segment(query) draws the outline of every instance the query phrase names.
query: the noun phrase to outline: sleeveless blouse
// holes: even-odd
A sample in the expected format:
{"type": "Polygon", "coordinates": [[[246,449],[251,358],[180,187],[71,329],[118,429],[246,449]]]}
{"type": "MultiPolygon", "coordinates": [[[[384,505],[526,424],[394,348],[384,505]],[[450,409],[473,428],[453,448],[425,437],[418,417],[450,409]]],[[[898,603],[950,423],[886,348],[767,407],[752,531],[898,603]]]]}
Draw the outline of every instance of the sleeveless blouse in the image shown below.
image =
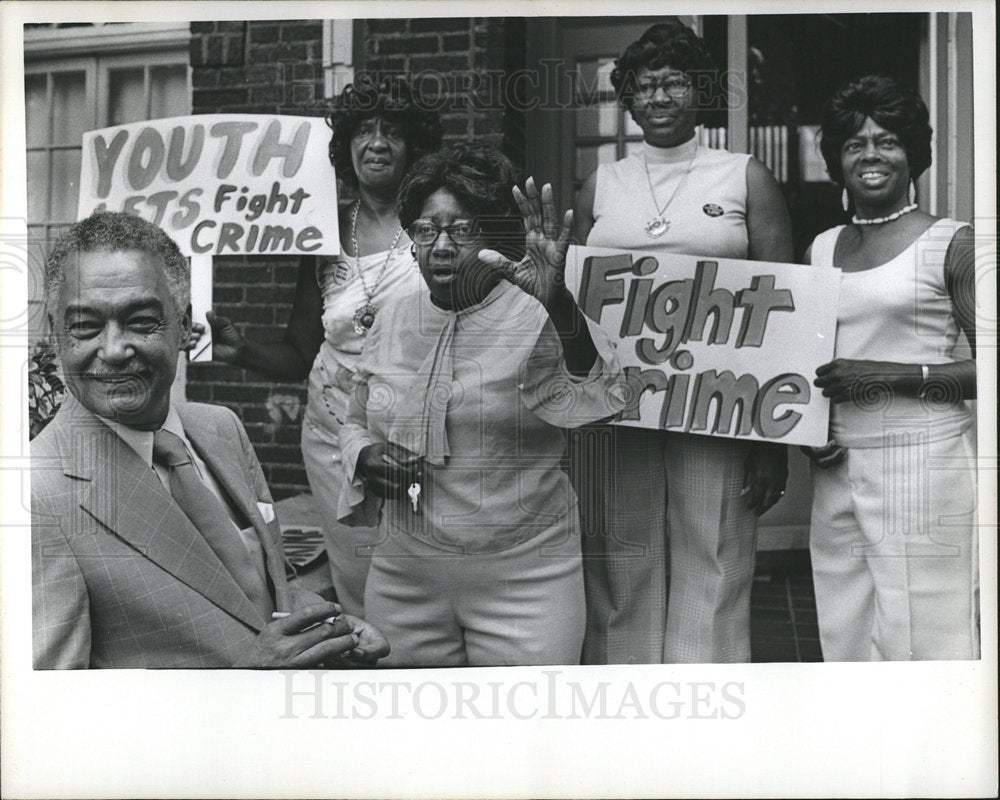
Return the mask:
{"type": "Polygon", "coordinates": [[[746,225],[747,193],[746,169],[750,156],[699,146],[695,138],[675,148],[659,148],[643,143],[642,151],[613,163],[598,166],[593,209],[594,223],[586,242],[589,246],[626,248],[632,250],[657,250],[703,256],[744,259],[748,256],[748,235],[746,225]],[[660,238],[650,238],[644,226],[668,203],[661,216],[671,224],[660,238]]]}
{"type": "MultiPolygon", "coordinates": [[[[367,301],[357,270],[358,261],[353,257],[342,255],[318,259],[316,275],[323,301],[322,319],[324,338],[308,378],[308,400],[305,417],[313,428],[335,439],[345,419],[355,364],[361,352],[365,337],[356,333],[353,326],[355,310],[367,301]]],[[[374,289],[371,301],[383,315],[389,305],[398,298],[420,290],[424,284],[408,246],[362,256],[360,266],[366,286],[374,289]]]]}
{"type": "MultiPolygon", "coordinates": [[[[916,364],[939,364],[952,361],[959,332],[944,274],[945,257],[953,236],[966,224],[949,219],[937,220],[899,255],[880,265],[858,272],[842,272],[834,357],[916,364]]],[[[959,435],[971,425],[972,415],[968,405],[953,392],[935,392],[924,398],[888,396],[886,392],[874,391],[854,401],[831,405],[831,435],[839,444],[848,447],[874,447],[916,436],[927,442],[959,435]]],[[[816,265],[833,266],[834,249],[843,225],[821,233],[812,243],[811,262],[816,265]]]]}

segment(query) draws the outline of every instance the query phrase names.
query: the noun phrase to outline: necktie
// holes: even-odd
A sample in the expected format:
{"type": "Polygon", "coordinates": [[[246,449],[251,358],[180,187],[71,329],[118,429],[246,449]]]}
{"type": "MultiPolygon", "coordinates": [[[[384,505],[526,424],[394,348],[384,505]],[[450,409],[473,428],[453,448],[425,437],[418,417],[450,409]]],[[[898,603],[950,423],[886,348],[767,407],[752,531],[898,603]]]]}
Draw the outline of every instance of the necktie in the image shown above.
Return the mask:
{"type": "Polygon", "coordinates": [[[182,440],[173,433],[161,429],[154,433],[153,454],[156,462],[168,468],[170,493],[196,529],[201,533],[252,603],[266,614],[273,610],[269,592],[263,579],[222,501],[204,484],[182,440]]]}

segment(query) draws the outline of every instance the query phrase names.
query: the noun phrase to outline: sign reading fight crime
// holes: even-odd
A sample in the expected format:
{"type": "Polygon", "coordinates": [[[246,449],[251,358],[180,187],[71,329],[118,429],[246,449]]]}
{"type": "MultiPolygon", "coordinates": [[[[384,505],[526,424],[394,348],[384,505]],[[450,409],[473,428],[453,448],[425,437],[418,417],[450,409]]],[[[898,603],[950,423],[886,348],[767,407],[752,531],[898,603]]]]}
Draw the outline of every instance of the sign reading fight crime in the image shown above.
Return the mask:
{"type": "Polygon", "coordinates": [[[199,115],[140,122],[88,132],[83,135],[79,212],[81,220],[97,209],[135,213],[165,229],[187,256],[334,254],[340,252],[334,174],[328,158],[329,131],[322,118],[267,115],[199,115]]]}
{"type": "Polygon", "coordinates": [[[829,403],[812,384],[816,367],[833,359],[840,272],[831,268],[659,253],[654,255],[601,248],[571,247],[567,259],[567,282],[583,312],[602,327],[616,343],[629,388],[628,401],[618,424],[681,432],[817,446],[827,443],[829,403]]]}

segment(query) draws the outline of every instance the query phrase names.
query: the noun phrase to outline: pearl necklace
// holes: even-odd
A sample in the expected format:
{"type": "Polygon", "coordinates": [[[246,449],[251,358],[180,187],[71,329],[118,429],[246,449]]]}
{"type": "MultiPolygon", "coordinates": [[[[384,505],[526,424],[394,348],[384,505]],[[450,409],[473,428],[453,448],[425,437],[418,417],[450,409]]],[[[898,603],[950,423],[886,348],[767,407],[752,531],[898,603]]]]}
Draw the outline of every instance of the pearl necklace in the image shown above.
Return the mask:
{"type": "Polygon", "coordinates": [[[357,235],[357,221],[361,203],[359,198],[354,205],[351,230],[352,244],[355,251],[355,266],[365,299],[365,302],[358,306],[353,317],[353,328],[358,335],[364,335],[372,326],[379,308],[372,303],[374,294],[394,253],[396,247],[403,232],[402,226],[398,228],[386,258],[370,290],[365,282],[361,266],[361,258],[357,235]]]}
{"type": "Polygon", "coordinates": [[[916,203],[912,203],[887,216],[874,218],[860,218],[855,214],[852,218],[852,223],[858,225],[876,225],[886,223],[897,219],[915,210],[919,207],[916,203]]]}

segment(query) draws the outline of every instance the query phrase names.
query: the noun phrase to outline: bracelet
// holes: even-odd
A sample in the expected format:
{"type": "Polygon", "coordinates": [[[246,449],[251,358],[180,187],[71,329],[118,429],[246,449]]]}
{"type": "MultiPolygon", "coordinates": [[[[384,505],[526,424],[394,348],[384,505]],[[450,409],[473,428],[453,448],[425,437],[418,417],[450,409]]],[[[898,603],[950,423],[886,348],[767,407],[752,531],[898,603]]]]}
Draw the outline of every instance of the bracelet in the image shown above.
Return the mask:
{"type": "Polygon", "coordinates": [[[925,384],[929,381],[929,367],[925,364],[921,365],[922,383],[925,384]]]}

